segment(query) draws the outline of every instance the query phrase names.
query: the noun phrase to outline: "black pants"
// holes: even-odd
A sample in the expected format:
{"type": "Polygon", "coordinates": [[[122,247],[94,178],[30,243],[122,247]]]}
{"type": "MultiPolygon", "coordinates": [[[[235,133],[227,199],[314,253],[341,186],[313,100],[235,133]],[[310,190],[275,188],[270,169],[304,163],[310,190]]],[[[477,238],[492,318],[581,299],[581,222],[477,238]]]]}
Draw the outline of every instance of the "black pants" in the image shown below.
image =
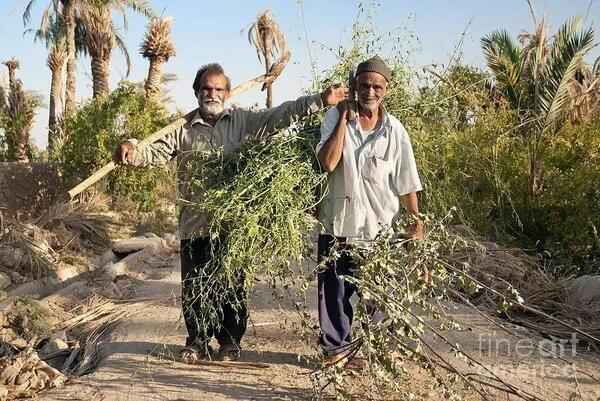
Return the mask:
{"type": "Polygon", "coordinates": [[[215,283],[211,281],[213,271],[208,263],[211,257],[211,246],[209,238],[199,238],[192,240],[182,240],[181,245],[182,302],[183,314],[188,334],[186,341],[186,346],[195,345],[205,346],[214,335],[220,345],[231,344],[239,345],[246,329],[248,316],[243,285],[243,279],[239,280],[237,287],[233,289],[236,295],[235,305],[229,300],[223,298],[223,294],[215,290],[215,283]],[[200,305],[206,301],[213,307],[216,317],[210,318],[201,315],[200,305]]]}

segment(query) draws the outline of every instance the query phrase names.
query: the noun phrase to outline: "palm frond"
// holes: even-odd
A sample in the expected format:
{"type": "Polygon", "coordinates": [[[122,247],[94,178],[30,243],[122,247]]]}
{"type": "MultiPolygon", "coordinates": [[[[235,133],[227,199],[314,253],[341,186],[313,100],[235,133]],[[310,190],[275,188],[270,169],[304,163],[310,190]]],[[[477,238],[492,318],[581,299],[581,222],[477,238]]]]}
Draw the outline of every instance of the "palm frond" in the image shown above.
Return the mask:
{"type": "Polygon", "coordinates": [[[176,53],[174,44],[171,38],[171,30],[173,19],[169,17],[163,18],[154,18],[149,22],[146,34],[140,48],[140,54],[144,57],[150,59],[155,58],[159,58],[167,62],[170,57],[174,57],[176,53]]]}
{"type": "Polygon", "coordinates": [[[540,94],[539,105],[540,111],[546,116],[543,128],[544,130],[555,129],[565,117],[571,102],[571,97],[569,91],[570,84],[582,67],[584,57],[594,47],[594,33],[592,28],[582,29],[580,18],[572,18],[563,24],[555,36],[544,72],[543,88],[540,94]]]}
{"type": "Polygon", "coordinates": [[[85,42],[87,50],[92,57],[101,57],[105,54],[109,53],[115,45],[114,30],[111,13],[109,8],[105,6],[88,6],[81,9],[81,21],[85,29],[85,42]]]}
{"type": "Polygon", "coordinates": [[[30,0],[26,6],[22,16],[24,26],[28,25],[31,19],[31,12],[36,2],[36,0],[30,0]]]}
{"type": "Polygon", "coordinates": [[[595,61],[592,68],[592,73],[595,75],[599,75],[600,73],[600,55],[595,61]]]}
{"type": "Polygon", "coordinates": [[[522,46],[524,72],[526,79],[531,78],[532,81],[536,81],[542,72],[545,65],[548,52],[548,43],[545,20],[543,18],[538,25],[537,23],[534,33],[528,33],[527,32],[519,34],[519,40],[522,46]]]}
{"type": "Polygon", "coordinates": [[[481,39],[481,44],[488,66],[495,76],[496,85],[501,91],[507,99],[515,108],[519,108],[521,97],[521,92],[520,83],[522,76],[523,67],[522,52],[507,31],[495,31],[481,39]]]}
{"type": "Polygon", "coordinates": [[[116,0],[116,2],[121,3],[127,8],[131,9],[131,10],[148,18],[152,18],[156,16],[154,10],[152,9],[150,1],[144,0],[116,0]]]}
{"type": "Polygon", "coordinates": [[[125,59],[127,68],[126,73],[126,77],[130,75],[131,69],[131,59],[124,40],[122,36],[117,32],[115,32],[114,35],[115,42],[117,46],[117,47],[121,52],[123,55],[125,59]]]}
{"type": "Polygon", "coordinates": [[[532,0],[526,0],[528,5],[528,6],[534,25],[537,25],[537,20],[535,10],[535,8],[532,0]]]}

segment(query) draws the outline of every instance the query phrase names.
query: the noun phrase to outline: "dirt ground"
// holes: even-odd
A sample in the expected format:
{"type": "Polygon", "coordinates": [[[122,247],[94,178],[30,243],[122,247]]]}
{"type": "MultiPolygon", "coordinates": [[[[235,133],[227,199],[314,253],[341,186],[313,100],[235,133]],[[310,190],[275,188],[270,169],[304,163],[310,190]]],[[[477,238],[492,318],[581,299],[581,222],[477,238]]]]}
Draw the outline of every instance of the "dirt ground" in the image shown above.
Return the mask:
{"type": "MultiPolygon", "coordinates": [[[[38,399],[53,401],[66,400],[146,401],[239,400],[309,400],[313,397],[311,374],[318,365],[315,347],[301,341],[293,328],[298,319],[291,305],[281,305],[273,300],[269,289],[258,285],[251,304],[251,320],[244,340],[241,362],[213,362],[192,366],[177,362],[174,357],[185,340],[186,333],[181,318],[178,296],[180,289],[180,275],[178,259],[176,255],[169,265],[158,268],[150,266],[146,280],[137,280],[131,289],[137,298],[146,299],[140,312],[118,327],[101,349],[102,360],[94,373],[80,378],[61,388],[42,393],[38,399]]],[[[510,382],[520,385],[543,400],[574,400],[583,398],[570,398],[577,386],[585,400],[597,400],[600,396],[600,384],[581,374],[574,376],[568,364],[539,352],[527,352],[527,344],[514,335],[510,335],[483,317],[459,305],[447,305],[447,312],[464,323],[462,330],[449,333],[451,340],[459,344],[463,351],[481,360],[485,366],[510,382]]],[[[432,390],[433,380],[418,367],[408,368],[408,376],[402,386],[414,395],[413,400],[447,399],[432,390]]],[[[599,376],[600,357],[583,349],[566,348],[558,352],[578,367],[599,376]]],[[[465,363],[451,356],[448,346],[430,335],[428,342],[440,353],[458,366],[468,367],[465,363]]],[[[357,400],[370,399],[366,390],[361,393],[362,378],[356,376],[357,400]]],[[[487,400],[510,400],[515,398],[506,394],[489,392],[487,400]]],[[[462,393],[465,399],[481,399],[471,390],[465,389],[462,393]]],[[[313,302],[310,307],[312,315],[316,316],[314,287],[309,297],[313,302]]],[[[533,335],[523,329],[516,329],[516,334],[533,335]]],[[[534,344],[542,344],[544,339],[534,337],[534,344]]]]}

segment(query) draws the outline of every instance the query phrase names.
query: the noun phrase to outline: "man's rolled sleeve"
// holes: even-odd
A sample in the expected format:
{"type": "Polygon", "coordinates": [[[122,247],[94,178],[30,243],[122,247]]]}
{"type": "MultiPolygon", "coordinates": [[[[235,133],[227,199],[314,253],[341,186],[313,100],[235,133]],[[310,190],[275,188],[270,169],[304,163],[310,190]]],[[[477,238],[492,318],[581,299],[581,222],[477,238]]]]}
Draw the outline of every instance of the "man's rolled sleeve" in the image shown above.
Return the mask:
{"type": "Polygon", "coordinates": [[[336,126],[339,119],[339,112],[337,107],[333,107],[327,111],[321,124],[320,131],[321,136],[319,142],[316,147],[317,154],[322,148],[325,144],[333,132],[336,126]]]}

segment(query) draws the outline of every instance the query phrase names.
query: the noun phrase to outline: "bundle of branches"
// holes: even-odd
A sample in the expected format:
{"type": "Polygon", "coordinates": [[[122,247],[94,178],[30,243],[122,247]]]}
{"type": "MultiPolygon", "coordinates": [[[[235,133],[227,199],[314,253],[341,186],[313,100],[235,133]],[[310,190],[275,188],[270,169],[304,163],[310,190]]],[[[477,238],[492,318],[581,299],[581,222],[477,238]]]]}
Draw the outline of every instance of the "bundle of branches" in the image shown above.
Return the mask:
{"type": "MultiPolygon", "coordinates": [[[[431,375],[433,385],[448,400],[459,396],[456,383],[460,382],[483,399],[496,399],[502,394],[524,400],[546,400],[542,390],[532,385],[526,387],[515,373],[509,378],[500,374],[481,358],[482,353],[467,353],[448,330],[461,330],[466,323],[455,317],[451,317],[444,306],[459,298],[472,312],[466,315],[480,314],[495,327],[502,327],[493,317],[473,305],[469,299],[477,295],[496,301],[496,310],[507,312],[515,305],[542,319],[548,317],[544,312],[527,305],[517,290],[507,281],[501,290],[490,287],[475,277],[471,268],[485,249],[476,241],[464,238],[446,227],[451,218],[450,214],[445,219],[427,221],[428,233],[423,241],[408,240],[394,234],[398,229],[386,231],[370,243],[345,247],[341,251],[349,253],[358,266],[355,275],[343,277],[348,282],[355,285],[361,297],[355,317],[356,339],[341,351],[346,358],[351,358],[361,351],[368,361],[370,393],[387,399],[386,391],[399,395],[404,399],[415,398],[406,384],[407,368],[416,364],[431,375]],[[489,395],[491,390],[497,391],[496,395],[489,395]]],[[[321,396],[328,387],[333,387],[341,398],[353,398],[348,390],[353,388],[338,365],[316,371],[315,380],[317,393],[321,396]]],[[[570,363],[559,355],[554,355],[568,367],[570,363]]],[[[589,334],[579,331],[590,338],[589,334]]],[[[523,335],[513,334],[519,338],[523,335]]]]}
{"type": "Polygon", "coordinates": [[[194,291],[188,295],[200,304],[201,312],[196,316],[202,328],[208,323],[215,324],[222,312],[217,304],[224,302],[205,302],[205,300],[221,299],[237,305],[248,297],[259,274],[267,277],[271,282],[293,276],[290,269],[290,262],[300,260],[307,249],[306,236],[315,223],[310,213],[318,201],[316,189],[323,184],[325,177],[314,168],[315,157],[314,150],[315,141],[318,137],[318,127],[296,127],[270,137],[266,143],[249,142],[239,152],[228,155],[217,153],[198,155],[190,166],[193,176],[191,183],[193,191],[201,201],[193,206],[199,214],[207,216],[208,222],[212,256],[207,266],[198,267],[193,285],[194,291]],[[242,281],[243,291],[234,291],[242,281]]]}

